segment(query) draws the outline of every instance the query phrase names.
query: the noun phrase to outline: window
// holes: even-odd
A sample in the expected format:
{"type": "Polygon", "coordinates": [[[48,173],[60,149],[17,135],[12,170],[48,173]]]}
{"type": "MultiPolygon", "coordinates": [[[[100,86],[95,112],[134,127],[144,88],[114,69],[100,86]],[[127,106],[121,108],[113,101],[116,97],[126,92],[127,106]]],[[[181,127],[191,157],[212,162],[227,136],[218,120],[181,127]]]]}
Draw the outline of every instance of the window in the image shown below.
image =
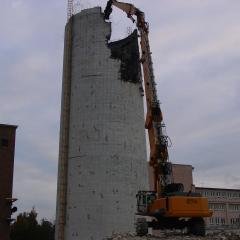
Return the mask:
{"type": "Polygon", "coordinates": [[[233,204],[229,205],[229,210],[234,211],[239,211],[240,209],[240,205],[238,204],[233,204]]]}
{"type": "Polygon", "coordinates": [[[213,204],[209,203],[209,209],[213,210],[214,208],[213,204]]]}
{"type": "Polygon", "coordinates": [[[226,207],[225,204],[217,203],[213,203],[215,204],[210,203],[209,206],[210,209],[213,210],[217,210],[221,211],[225,210],[226,207]]]}
{"type": "Polygon", "coordinates": [[[232,226],[234,224],[239,224],[239,218],[231,218],[230,223],[231,221],[232,226]]]}
{"type": "Polygon", "coordinates": [[[4,138],[2,138],[1,141],[1,146],[6,147],[10,146],[9,145],[9,143],[8,139],[4,138]]]}

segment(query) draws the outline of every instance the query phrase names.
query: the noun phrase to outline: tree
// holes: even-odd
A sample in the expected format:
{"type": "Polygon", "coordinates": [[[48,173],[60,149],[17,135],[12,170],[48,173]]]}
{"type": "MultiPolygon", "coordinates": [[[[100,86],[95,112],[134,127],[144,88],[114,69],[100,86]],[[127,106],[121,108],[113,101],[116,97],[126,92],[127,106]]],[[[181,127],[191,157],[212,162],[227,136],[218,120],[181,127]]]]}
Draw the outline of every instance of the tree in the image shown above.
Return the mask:
{"type": "Polygon", "coordinates": [[[38,239],[44,240],[42,239],[47,240],[54,240],[54,233],[55,228],[53,224],[49,221],[45,219],[43,219],[42,218],[41,223],[39,226],[39,232],[40,238],[38,239]]]}
{"type": "Polygon", "coordinates": [[[49,221],[45,219],[42,219],[40,224],[38,223],[37,218],[37,214],[34,208],[30,211],[30,213],[25,212],[18,215],[16,220],[11,226],[11,239],[14,240],[54,240],[54,225],[49,221]]]}

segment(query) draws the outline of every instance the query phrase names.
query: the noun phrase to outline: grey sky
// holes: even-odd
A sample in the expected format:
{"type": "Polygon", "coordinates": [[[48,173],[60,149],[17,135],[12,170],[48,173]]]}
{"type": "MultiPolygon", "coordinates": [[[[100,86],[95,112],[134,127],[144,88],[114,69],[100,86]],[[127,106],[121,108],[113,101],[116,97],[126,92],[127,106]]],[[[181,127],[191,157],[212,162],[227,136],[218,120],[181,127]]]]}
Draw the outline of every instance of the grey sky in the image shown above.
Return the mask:
{"type": "MultiPolygon", "coordinates": [[[[194,174],[195,185],[202,186],[240,188],[240,179],[239,175],[240,165],[239,157],[240,135],[240,33],[239,29],[240,17],[240,2],[236,0],[160,0],[150,1],[138,0],[132,2],[146,13],[146,17],[150,25],[150,39],[154,62],[155,73],[158,85],[158,91],[161,102],[168,133],[172,140],[173,146],[170,150],[170,157],[173,162],[191,164],[195,167],[194,174]]],[[[0,0],[0,27],[1,31],[0,44],[0,84],[0,100],[2,104],[0,111],[0,123],[18,124],[14,184],[14,195],[19,198],[18,205],[19,211],[28,210],[34,205],[41,217],[54,218],[56,186],[61,85],[64,27],[66,20],[66,1],[60,0],[0,0]]],[[[126,36],[128,29],[135,27],[124,14],[115,9],[113,13],[113,34],[112,39],[118,39],[126,36]]],[[[98,5],[105,7],[106,0],[81,0],[80,8],[92,7],[98,5]]]]}

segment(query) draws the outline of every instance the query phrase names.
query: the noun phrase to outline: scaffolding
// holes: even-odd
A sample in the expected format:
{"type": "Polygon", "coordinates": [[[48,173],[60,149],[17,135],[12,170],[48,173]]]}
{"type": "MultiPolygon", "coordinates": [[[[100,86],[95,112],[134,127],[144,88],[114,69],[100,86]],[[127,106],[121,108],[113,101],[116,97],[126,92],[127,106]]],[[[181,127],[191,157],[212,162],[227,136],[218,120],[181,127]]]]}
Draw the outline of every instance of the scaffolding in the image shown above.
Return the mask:
{"type": "Polygon", "coordinates": [[[72,17],[73,13],[73,0],[68,0],[67,13],[67,20],[68,20],[72,17]]]}
{"type": "Polygon", "coordinates": [[[67,20],[68,20],[74,15],[78,13],[82,10],[86,8],[90,8],[91,6],[91,5],[88,1],[84,1],[84,4],[82,0],[68,0],[67,13],[67,20]]]}

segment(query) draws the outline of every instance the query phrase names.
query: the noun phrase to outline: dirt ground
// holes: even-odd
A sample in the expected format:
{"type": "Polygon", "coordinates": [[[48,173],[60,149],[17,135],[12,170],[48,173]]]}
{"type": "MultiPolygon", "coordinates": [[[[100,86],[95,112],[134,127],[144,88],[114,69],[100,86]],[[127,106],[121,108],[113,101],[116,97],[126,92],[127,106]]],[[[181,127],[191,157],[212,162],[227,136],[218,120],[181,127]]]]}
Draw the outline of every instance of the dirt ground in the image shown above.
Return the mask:
{"type": "Polygon", "coordinates": [[[171,233],[169,232],[161,233],[161,235],[157,237],[151,236],[150,235],[143,237],[139,237],[135,236],[132,234],[116,234],[111,237],[103,239],[106,240],[161,240],[159,239],[168,240],[215,240],[240,240],[240,232],[237,231],[233,232],[229,231],[227,232],[220,231],[222,232],[217,232],[207,233],[206,237],[190,236],[185,234],[177,233],[171,233]]]}

